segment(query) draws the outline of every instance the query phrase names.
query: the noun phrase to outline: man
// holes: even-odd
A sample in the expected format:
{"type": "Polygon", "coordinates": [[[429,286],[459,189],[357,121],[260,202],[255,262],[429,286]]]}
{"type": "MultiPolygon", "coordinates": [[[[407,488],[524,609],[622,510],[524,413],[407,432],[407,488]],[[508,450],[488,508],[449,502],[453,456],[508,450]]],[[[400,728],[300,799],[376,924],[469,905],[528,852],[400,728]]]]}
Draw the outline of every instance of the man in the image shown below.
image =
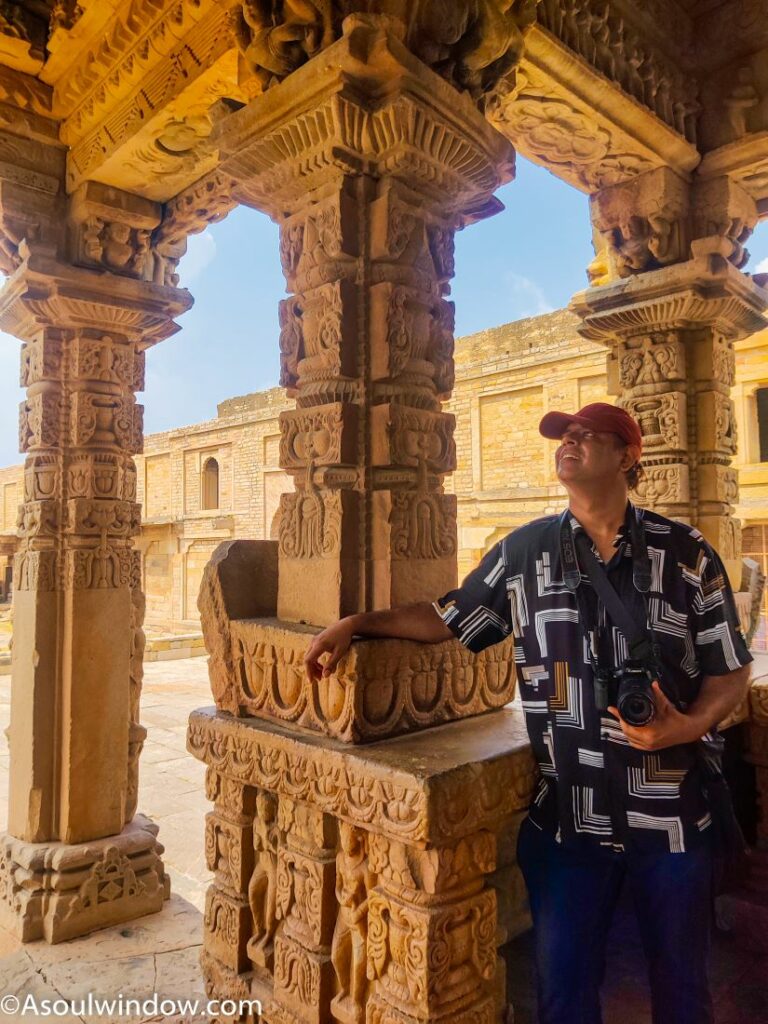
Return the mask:
{"type": "Polygon", "coordinates": [[[307,670],[314,679],[331,673],[356,633],[437,642],[453,635],[474,652],[514,634],[519,686],[531,741],[542,779],[520,833],[518,859],[528,887],[535,926],[540,1024],[598,1024],[607,932],[625,878],[632,890],[650,975],[654,1024],[712,1024],[712,1011],[706,976],[712,870],[712,821],[703,788],[698,740],[714,745],[716,725],[745,697],[751,659],[738,626],[732,594],[718,556],[694,528],[633,507],[627,493],[639,477],[642,437],[638,425],[623,409],[596,402],[571,415],[552,411],[541,420],[540,433],[557,440],[556,473],[569,494],[568,511],[520,527],[495,546],[460,587],[434,603],[346,617],[316,636],[306,655],[307,670]],[[608,614],[585,570],[590,550],[638,627],[653,641],[653,720],[641,726],[627,724],[611,701],[596,700],[595,671],[619,669],[628,659],[628,640],[608,614]],[[637,570],[643,544],[650,562],[650,589],[644,593],[637,570]],[[576,572],[564,576],[564,564],[576,557],[576,572]]]}

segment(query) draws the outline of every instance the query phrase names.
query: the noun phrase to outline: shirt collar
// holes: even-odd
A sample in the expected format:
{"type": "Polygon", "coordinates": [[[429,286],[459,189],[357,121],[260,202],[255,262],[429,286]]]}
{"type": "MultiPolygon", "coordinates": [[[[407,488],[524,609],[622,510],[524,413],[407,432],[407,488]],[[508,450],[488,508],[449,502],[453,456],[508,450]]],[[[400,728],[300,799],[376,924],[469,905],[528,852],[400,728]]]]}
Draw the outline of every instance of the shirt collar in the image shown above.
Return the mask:
{"type": "MultiPolygon", "coordinates": [[[[631,556],[632,552],[630,540],[630,529],[631,517],[636,515],[635,509],[632,503],[628,499],[624,520],[620,526],[613,542],[613,546],[617,552],[621,551],[622,556],[631,556]]],[[[584,527],[572,513],[569,513],[569,522],[574,535],[579,531],[583,531],[584,527]]]]}

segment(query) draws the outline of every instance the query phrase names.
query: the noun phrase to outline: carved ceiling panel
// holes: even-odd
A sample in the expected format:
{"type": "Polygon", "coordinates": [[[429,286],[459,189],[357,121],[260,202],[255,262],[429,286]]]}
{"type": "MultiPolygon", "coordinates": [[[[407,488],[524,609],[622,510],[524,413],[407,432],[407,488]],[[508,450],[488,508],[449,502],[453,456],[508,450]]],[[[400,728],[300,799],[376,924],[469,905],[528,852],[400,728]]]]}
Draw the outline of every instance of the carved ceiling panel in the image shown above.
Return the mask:
{"type": "Polygon", "coordinates": [[[547,167],[582,191],[589,192],[626,180],[658,166],[670,166],[684,174],[692,170],[700,160],[696,148],[672,128],[661,124],[655,115],[632,98],[609,88],[598,71],[586,66],[547,32],[536,27],[529,34],[525,53],[516,77],[507,94],[500,88],[488,110],[489,119],[506,135],[523,155],[547,167]]]}
{"type": "Polygon", "coordinates": [[[736,145],[739,179],[757,199],[765,196],[763,160],[744,143],[768,129],[768,0],[181,0],[23,0],[0,3],[0,128],[41,140],[57,138],[69,148],[67,189],[92,178],[163,202],[217,168],[214,128],[234,109],[262,93],[340,37],[342,18],[352,11],[382,12],[399,19],[402,39],[414,54],[475,101],[520,150],[584,191],[591,191],[661,165],[685,174],[694,168],[701,152],[729,150],[722,159],[733,162],[736,145]]]}

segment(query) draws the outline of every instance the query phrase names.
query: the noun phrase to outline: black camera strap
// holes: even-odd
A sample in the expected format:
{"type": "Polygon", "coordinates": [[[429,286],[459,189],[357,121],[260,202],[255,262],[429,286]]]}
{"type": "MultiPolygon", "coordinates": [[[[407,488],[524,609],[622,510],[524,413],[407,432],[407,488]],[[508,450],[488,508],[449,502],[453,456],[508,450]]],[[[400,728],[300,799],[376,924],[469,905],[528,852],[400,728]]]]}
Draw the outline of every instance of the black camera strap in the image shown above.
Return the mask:
{"type": "Polygon", "coordinates": [[[577,532],[576,541],[580,562],[584,570],[613,622],[625,636],[630,657],[650,667],[655,661],[653,645],[645,629],[641,629],[628,611],[608,578],[605,568],[598,560],[593,552],[590,540],[585,530],[577,532]]]}
{"type": "MultiPolygon", "coordinates": [[[[576,599],[580,619],[584,619],[585,609],[579,590],[581,579],[581,566],[614,624],[620,629],[626,639],[630,657],[652,670],[672,701],[680,707],[676,685],[671,693],[669,680],[662,681],[656,646],[648,631],[647,622],[641,625],[629,612],[610,581],[604,566],[598,561],[587,533],[583,528],[574,532],[571,527],[571,513],[566,509],[561,518],[561,553],[564,583],[576,599]],[[575,555],[578,546],[578,561],[575,555]]],[[[652,579],[651,566],[643,524],[631,508],[629,528],[633,563],[633,582],[636,589],[642,594],[646,608],[652,579]]],[[[597,668],[592,654],[587,624],[583,623],[593,667],[597,668]]]]}

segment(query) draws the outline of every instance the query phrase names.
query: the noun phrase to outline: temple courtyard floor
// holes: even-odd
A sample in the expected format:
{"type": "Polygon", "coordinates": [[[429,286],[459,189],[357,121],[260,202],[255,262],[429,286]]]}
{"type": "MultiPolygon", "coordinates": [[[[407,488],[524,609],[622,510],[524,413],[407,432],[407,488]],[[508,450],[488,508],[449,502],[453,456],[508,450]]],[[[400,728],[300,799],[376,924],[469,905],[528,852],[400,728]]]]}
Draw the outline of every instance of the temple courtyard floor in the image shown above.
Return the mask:
{"type": "MultiPolygon", "coordinates": [[[[54,946],[39,942],[23,945],[0,929],[0,1021],[46,1019],[66,1022],[123,1021],[180,1024],[207,1019],[203,1011],[205,999],[197,963],[200,952],[205,891],[211,876],[204,865],[203,818],[210,807],[204,796],[204,767],[185,751],[186,718],[192,709],[211,704],[206,661],[200,658],[147,663],[142,701],[142,720],[149,732],[142,756],[139,811],[158,822],[172,894],[161,913],[54,946]],[[95,1000],[117,1000],[120,994],[126,1000],[150,1000],[148,1012],[119,1014],[120,1005],[107,1012],[95,1000]],[[180,1006],[172,1013],[159,1001],[199,1000],[197,1015],[180,1006]],[[74,1005],[77,1013],[64,1012],[62,1000],[74,1005]],[[34,1012],[48,1006],[54,1008],[54,1013],[34,1012]]],[[[711,975],[718,1024],[768,1024],[768,956],[746,951],[733,934],[719,931],[715,934],[711,975]]],[[[629,905],[622,905],[612,932],[604,997],[604,1024],[648,1024],[650,1014],[640,942],[629,905]]],[[[515,1024],[534,1024],[536,1018],[530,933],[512,944],[509,960],[509,990],[515,1004],[515,1024]]],[[[7,816],[8,750],[4,730],[9,720],[10,676],[0,677],[0,831],[4,831],[7,816]]],[[[756,675],[768,675],[768,656],[759,657],[756,675]]]]}

